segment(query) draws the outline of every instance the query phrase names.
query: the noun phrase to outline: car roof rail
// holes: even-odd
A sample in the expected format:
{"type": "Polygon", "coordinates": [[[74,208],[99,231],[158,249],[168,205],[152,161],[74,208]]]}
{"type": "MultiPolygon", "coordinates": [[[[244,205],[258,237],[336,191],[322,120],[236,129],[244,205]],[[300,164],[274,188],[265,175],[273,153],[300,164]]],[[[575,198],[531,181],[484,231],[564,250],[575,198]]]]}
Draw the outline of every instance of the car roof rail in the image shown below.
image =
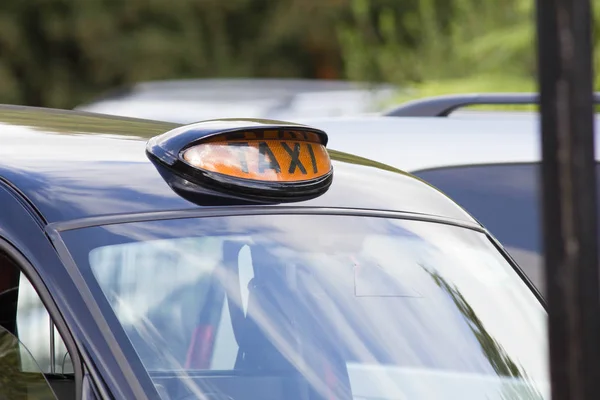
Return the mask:
{"type": "MultiPolygon", "coordinates": [[[[408,102],[383,113],[384,116],[403,117],[447,117],[453,112],[461,108],[476,105],[530,105],[539,104],[539,93],[476,93],[470,94],[447,95],[420,99],[408,102]]],[[[600,104],[600,93],[594,93],[594,104],[600,104]]]]}

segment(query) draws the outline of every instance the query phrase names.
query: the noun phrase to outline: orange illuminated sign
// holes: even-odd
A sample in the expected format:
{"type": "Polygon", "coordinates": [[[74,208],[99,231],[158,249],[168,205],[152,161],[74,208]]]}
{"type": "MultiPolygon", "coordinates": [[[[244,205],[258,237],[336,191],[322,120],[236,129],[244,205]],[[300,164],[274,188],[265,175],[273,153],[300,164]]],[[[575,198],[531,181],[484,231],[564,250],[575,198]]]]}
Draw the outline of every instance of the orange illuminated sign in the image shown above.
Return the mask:
{"type": "Polygon", "coordinates": [[[216,136],[183,151],[183,159],[191,166],[207,171],[218,173],[232,177],[258,181],[279,182],[297,182],[313,180],[324,176],[331,171],[331,163],[328,152],[316,133],[298,130],[268,130],[260,131],[235,132],[216,136]]]}

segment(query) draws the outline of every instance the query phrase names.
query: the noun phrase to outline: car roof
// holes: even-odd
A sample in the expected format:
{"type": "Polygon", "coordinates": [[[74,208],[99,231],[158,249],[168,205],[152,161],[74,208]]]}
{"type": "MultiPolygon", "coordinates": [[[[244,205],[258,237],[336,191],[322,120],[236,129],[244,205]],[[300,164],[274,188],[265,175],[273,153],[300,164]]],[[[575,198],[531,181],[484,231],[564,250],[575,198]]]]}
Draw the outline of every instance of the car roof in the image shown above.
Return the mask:
{"type": "MultiPolygon", "coordinates": [[[[172,129],[178,125],[161,122],[106,116],[82,112],[13,106],[0,106],[0,178],[27,199],[46,223],[110,215],[198,209],[203,207],[190,202],[174,193],[144,153],[147,139],[172,129]]],[[[465,211],[433,187],[401,171],[373,161],[331,150],[334,170],[333,184],[325,194],[315,199],[294,203],[293,206],[302,207],[398,211],[432,215],[471,224],[475,222],[465,211]]],[[[219,204],[204,204],[213,208],[219,204]]]]}
{"type": "MultiPolygon", "coordinates": [[[[381,162],[409,172],[443,167],[480,164],[528,163],[541,161],[541,139],[539,131],[539,115],[531,113],[488,113],[459,113],[452,117],[392,117],[370,116],[335,118],[306,118],[295,121],[328,131],[330,147],[381,162]]],[[[596,140],[596,158],[600,153],[600,141],[596,140]]]]}

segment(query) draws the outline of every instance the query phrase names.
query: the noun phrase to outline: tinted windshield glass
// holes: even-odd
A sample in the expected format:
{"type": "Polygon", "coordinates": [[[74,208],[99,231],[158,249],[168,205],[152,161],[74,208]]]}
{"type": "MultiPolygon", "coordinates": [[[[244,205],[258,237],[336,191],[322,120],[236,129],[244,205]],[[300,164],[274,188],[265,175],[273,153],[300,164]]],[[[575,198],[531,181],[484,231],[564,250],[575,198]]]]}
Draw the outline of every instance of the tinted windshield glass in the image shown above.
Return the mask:
{"type": "Polygon", "coordinates": [[[545,310],[485,235],[469,229],[430,222],[345,216],[279,215],[220,217],[112,225],[64,232],[64,239],[106,312],[115,314],[142,361],[165,398],[204,398],[208,392],[220,399],[441,399],[518,399],[547,398],[545,310]]]}

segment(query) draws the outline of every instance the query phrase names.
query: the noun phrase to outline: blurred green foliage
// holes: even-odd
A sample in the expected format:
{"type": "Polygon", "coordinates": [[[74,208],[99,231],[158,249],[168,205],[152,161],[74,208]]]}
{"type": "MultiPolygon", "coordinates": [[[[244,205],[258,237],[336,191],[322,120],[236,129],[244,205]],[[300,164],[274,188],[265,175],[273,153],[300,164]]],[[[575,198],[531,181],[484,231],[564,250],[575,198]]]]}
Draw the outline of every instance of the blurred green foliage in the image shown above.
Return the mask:
{"type": "MultiPolygon", "coordinates": [[[[478,0],[423,0],[411,2],[387,0],[351,0],[354,20],[358,21],[371,20],[361,25],[356,23],[340,28],[340,34],[346,71],[350,78],[358,79],[368,76],[403,84],[405,90],[398,97],[398,101],[443,94],[473,92],[528,92],[537,90],[536,76],[537,72],[535,18],[535,4],[533,0],[482,1],[478,0]],[[398,9],[397,3],[415,5],[410,9],[398,9]]],[[[600,39],[594,35],[594,67],[596,75],[600,74],[600,39]]],[[[600,0],[591,0],[594,12],[592,19],[597,26],[600,22],[600,0]]],[[[596,89],[600,88],[600,80],[596,79],[596,89]]]]}
{"type": "MultiPolygon", "coordinates": [[[[451,92],[482,91],[527,91],[535,89],[534,0],[480,1],[476,0],[80,0],[1,0],[0,5],[0,102],[31,105],[70,108],[107,90],[133,82],[146,80],[201,77],[291,77],[324,78],[393,82],[416,90],[404,93],[402,98],[451,92]]],[[[600,0],[592,0],[595,6],[594,21],[600,21],[600,0]]]]}
{"type": "Polygon", "coordinates": [[[479,74],[492,75],[511,75],[530,78],[535,72],[533,0],[505,0],[501,2],[470,0],[421,0],[417,1],[351,0],[354,20],[360,22],[344,27],[341,32],[342,42],[346,57],[348,72],[358,78],[368,70],[379,78],[403,81],[422,82],[428,80],[452,79],[468,77],[479,74]],[[413,5],[404,9],[397,7],[396,3],[413,5]],[[359,25],[361,29],[356,29],[351,25],[359,25]],[[352,51],[360,47],[360,52],[352,51]]]}
{"type": "Polygon", "coordinates": [[[246,76],[276,77],[318,76],[317,68],[341,69],[341,63],[332,22],[343,8],[344,1],[288,0],[277,2],[262,0],[1,0],[0,5],[0,102],[40,106],[71,107],[105,90],[134,81],[171,78],[246,76]]]}

